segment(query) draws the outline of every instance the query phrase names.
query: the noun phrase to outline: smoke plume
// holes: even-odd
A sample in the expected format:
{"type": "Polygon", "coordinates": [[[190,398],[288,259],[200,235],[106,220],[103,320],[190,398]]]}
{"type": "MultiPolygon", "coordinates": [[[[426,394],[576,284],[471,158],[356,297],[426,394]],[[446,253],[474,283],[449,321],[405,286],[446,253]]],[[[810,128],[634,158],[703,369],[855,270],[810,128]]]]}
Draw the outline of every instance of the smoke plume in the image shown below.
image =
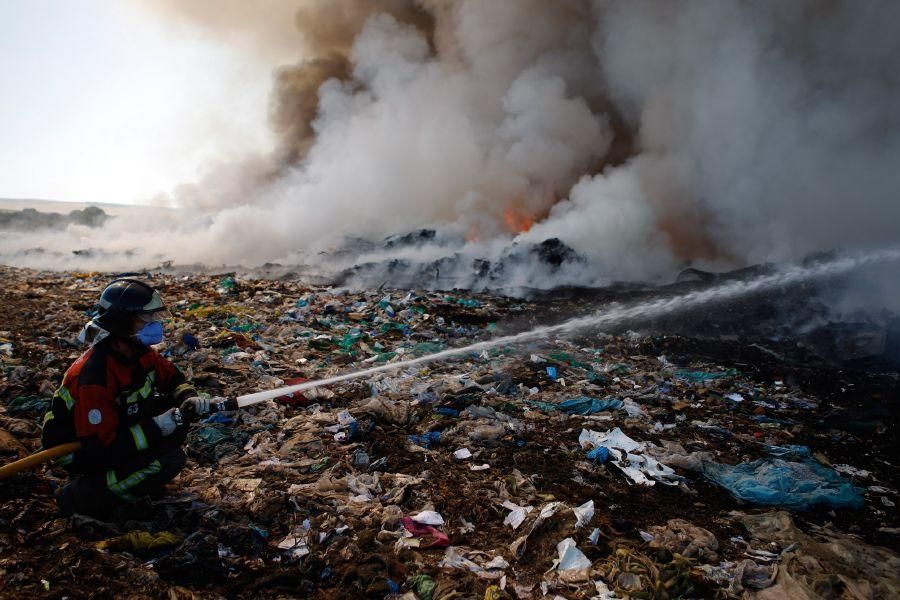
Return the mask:
{"type": "MultiPolygon", "coordinates": [[[[900,243],[900,116],[896,110],[900,80],[900,37],[893,32],[900,4],[886,0],[775,1],[647,0],[299,0],[284,2],[140,0],[164,18],[246,46],[248,52],[273,62],[273,89],[268,122],[278,140],[270,155],[223,161],[198,181],[173,191],[184,231],[160,244],[158,231],[143,223],[128,238],[148,262],[159,256],[182,262],[259,264],[268,261],[310,261],[356,237],[372,240],[429,226],[440,232],[433,245],[409,253],[408,260],[439,258],[448,246],[463,256],[497,258],[516,244],[517,248],[556,237],[585,259],[548,281],[529,281],[531,285],[665,278],[682,266],[733,267],[764,261],[793,261],[818,250],[882,247],[900,243]]],[[[107,227],[113,241],[122,224],[107,227]]],[[[14,250],[6,242],[1,253],[8,258],[14,250]]]]}

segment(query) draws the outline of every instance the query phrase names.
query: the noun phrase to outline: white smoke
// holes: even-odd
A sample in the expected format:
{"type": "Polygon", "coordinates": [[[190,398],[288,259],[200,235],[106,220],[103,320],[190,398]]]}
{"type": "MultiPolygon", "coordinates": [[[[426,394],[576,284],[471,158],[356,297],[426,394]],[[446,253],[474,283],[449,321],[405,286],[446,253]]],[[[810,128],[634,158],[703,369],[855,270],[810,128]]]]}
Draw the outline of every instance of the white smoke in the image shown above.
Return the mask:
{"type": "Polygon", "coordinates": [[[773,3],[717,2],[682,2],[665,5],[642,1],[610,5],[593,42],[618,105],[640,124],[641,144],[648,152],[680,162],[680,175],[665,183],[671,189],[684,190],[686,209],[707,216],[707,231],[718,247],[739,263],[796,258],[808,252],[836,247],[861,247],[893,244],[900,240],[900,171],[894,167],[900,157],[900,131],[897,113],[900,41],[888,23],[900,15],[900,5],[890,2],[773,3]]]}
{"type": "MultiPolygon", "coordinates": [[[[686,264],[729,268],[764,261],[792,261],[817,250],[886,246],[900,243],[900,117],[897,112],[900,71],[900,37],[893,32],[900,4],[888,1],[785,2],[604,0],[423,0],[416,4],[434,15],[433,31],[388,14],[354,9],[348,23],[364,23],[347,51],[352,77],[325,81],[318,90],[313,142],[297,161],[275,168],[263,158],[240,162],[174,194],[196,209],[182,211],[178,225],[115,221],[86,241],[82,230],[55,237],[51,244],[62,255],[86,242],[115,252],[134,247],[134,254],[116,257],[115,265],[153,266],[161,257],[183,263],[244,264],[316,260],[318,250],[338,248],[347,237],[378,238],[432,226],[464,256],[496,259],[515,241],[520,247],[556,237],[587,260],[560,272],[554,280],[528,281],[528,274],[504,275],[532,285],[666,278],[686,264]]],[[[0,240],[2,260],[21,264],[27,240],[0,240]]],[[[381,3],[395,15],[411,9],[398,0],[381,3]]],[[[319,4],[304,0],[297,6],[312,15],[319,4]]],[[[420,259],[440,257],[441,247],[417,255],[420,259]]]]}

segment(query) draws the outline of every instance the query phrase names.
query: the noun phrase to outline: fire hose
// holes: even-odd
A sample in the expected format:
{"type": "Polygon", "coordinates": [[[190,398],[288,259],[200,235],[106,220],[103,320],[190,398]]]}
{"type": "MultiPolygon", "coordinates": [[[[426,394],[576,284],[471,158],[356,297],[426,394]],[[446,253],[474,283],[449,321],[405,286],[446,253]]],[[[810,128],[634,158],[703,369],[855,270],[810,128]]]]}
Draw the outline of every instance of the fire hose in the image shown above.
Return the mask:
{"type": "MultiPolygon", "coordinates": [[[[75,441],[45,449],[13,462],[0,467],[0,481],[20,472],[35,468],[44,463],[61,457],[81,449],[83,443],[75,441]]],[[[272,390],[260,394],[266,396],[257,400],[256,396],[253,402],[240,404],[241,400],[247,396],[242,396],[235,399],[224,399],[210,404],[210,413],[235,410],[243,406],[248,406],[267,399],[276,397],[284,393],[279,390],[272,390]]],[[[185,402],[176,411],[176,420],[180,420],[185,425],[197,420],[200,416],[195,413],[193,403],[185,402]]]]}

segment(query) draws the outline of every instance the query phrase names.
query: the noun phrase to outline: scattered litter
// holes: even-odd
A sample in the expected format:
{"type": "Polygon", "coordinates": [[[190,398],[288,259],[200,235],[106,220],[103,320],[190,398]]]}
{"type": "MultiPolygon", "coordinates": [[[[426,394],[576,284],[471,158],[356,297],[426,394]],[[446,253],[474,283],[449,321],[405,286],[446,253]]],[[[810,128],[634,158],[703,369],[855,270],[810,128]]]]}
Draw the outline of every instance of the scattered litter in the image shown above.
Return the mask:
{"type": "Polygon", "coordinates": [[[580,396],[563,402],[558,405],[560,410],[569,414],[582,415],[588,415],[600,412],[621,409],[624,405],[623,401],[615,398],[608,398],[602,400],[585,396],[580,396]]]}
{"type": "MultiPolygon", "coordinates": [[[[443,548],[449,546],[450,540],[446,534],[433,526],[419,523],[408,517],[404,517],[400,521],[404,528],[413,536],[412,541],[415,543],[406,543],[406,547],[415,547],[423,549],[438,548],[443,548]]],[[[403,542],[406,540],[402,539],[399,541],[403,542]]]]}
{"type": "Polygon", "coordinates": [[[485,553],[469,551],[463,548],[451,546],[446,549],[443,559],[439,562],[439,567],[449,569],[460,569],[470,571],[480,578],[494,580],[502,578],[510,564],[499,555],[488,560],[483,560],[488,557],[485,553]],[[480,564],[467,556],[467,554],[482,561],[480,564]]]}
{"type": "Polygon", "coordinates": [[[593,450],[600,447],[606,448],[612,458],[612,463],[634,482],[641,485],[652,486],[657,482],[669,485],[677,485],[685,480],[679,476],[673,470],[650,456],[636,453],[644,450],[645,446],[628,437],[618,427],[604,433],[583,429],[579,437],[579,442],[583,448],[587,447],[593,450]]]}
{"type": "Polygon", "coordinates": [[[561,578],[568,581],[579,581],[588,579],[588,571],[591,566],[591,561],[577,548],[576,543],[572,538],[566,538],[557,544],[558,560],[557,569],[560,573],[561,578]]]}
{"type": "Polygon", "coordinates": [[[462,448],[454,451],[454,457],[459,460],[464,460],[470,458],[473,454],[466,448],[462,448]]]}
{"type": "Polygon", "coordinates": [[[576,528],[580,528],[586,525],[593,519],[594,513],[594,500],[590,500],[580,506],[573,508],[577,520],[576,524],[576,528]]]}
{"type": "Polygon", "coordinates": [[[413,521],[422,524],[440,526],[444,524],[444,519],[440,514],[434,511],[422,511],[411,517],[413,521]]]}
{"type": "MultiPolygon", "coordinates": [[[[776,330],[761,345],[778,355],[737,342],[718,320],[708,339],[637,333],[550,337],[522,346],[497,347],[304,391],[240,410],[213,414],[189,426],[186,465],[163,499],[142,499],[119,521],[57,520],[51,494],[67,474],[55,464],[4,481],[0,517],[8,533],[0,542],[11,561],[0,569],[0,584],[27,596],[75,596],[70,571],[81,573],[109,595],[126,596],[137,588],[154,597],[202,595],[255,596],[262,590],[305,597],[484,598],[740,597],[897,596],[895,551],[900,539],[895,459],[889,448],[896,384],[861,371],[821,368],[792,339],[780,344],[776,330]],[[763,499],[796,510],[818,502],[815,520],[748,523],[736,510],[763,499]]],[[[526,300],[479,294],[311,286],[291,278],[177,274],[164,270],[151,274],[172,310],[160,348],[206,396],[232,397],[458,347],[559,315],[592,309],[585,297],[526,300]]],[[[7,462],[37,450],[43,414],[65,371],[81,352],[76,339],[108,277],[103,274],[43,273],[3,268],[7,322],[0,333],[0,453],[7,462]]]]}
{"type": "Polygon", "coordinates": [[[532,511],[534,507],[532,506],[519,506],[507,500],[502,503],[503,507],[511,511],[506,517],[503,522],[504,525],[509,525],[514,530],[518,528],[524,521],[528,513],[532,511]]]}
{"type": "Polygon", "coordinates": [[[181,535],[166,531],[154,533],[139,530],[135,530],[121,536],[110,538],[96,543],[97,549],[115,551],[129,551],[144,555],[151,554],[155,551],[180,545],[185,538],[181,535]]]}

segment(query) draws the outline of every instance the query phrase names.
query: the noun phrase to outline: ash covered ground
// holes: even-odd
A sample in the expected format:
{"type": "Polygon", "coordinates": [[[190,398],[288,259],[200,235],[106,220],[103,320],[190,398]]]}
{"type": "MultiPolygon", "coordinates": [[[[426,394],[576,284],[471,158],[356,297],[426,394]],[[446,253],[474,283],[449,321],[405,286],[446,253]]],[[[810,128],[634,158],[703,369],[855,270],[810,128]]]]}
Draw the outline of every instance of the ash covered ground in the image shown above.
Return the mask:
{"type": "MultiPolygon", "coordinates": [[[[141,503],[107,523],[82,518],[58,519],[52,495],[65,473],[52,465],[3,481],[0,488],[0,588],[4,597],[76,597],[553,598],[635,597],[888,598],[900,595],[900,526],[897,515],[897,326],[889,315],[834,323],[817,301],[828,282],[764,295],[674,317],[476,354],[315,390],[191,425],[188,466],[170,486],[169,498],[141,503]],[[737,499],[714,475],[743,464],[815,466],[834,480],[810,486],[839,492],[850,506],[801,506],[805,491],[786,495],[781,506],[737,499]],[[614,443],[597,441],[617,429],[639,446],[617,462],[614,443]]],[[[418,356],[594,311],[612,302],[635,301],[712,285],[712,274],[688,273],[675,286],[541,291],[527,299],[463,292],[314,288],[296,280],[156,271],[150,275],[174,313],[162,350],[209,395],[232,396],[418,356]]],[[[5,463],[38,450],[40,418],[66,367],[83,351],[74,340],[112,274],[46,272],[3,267],[4,331],[0,332],[0,447],[5,463]]]]}

